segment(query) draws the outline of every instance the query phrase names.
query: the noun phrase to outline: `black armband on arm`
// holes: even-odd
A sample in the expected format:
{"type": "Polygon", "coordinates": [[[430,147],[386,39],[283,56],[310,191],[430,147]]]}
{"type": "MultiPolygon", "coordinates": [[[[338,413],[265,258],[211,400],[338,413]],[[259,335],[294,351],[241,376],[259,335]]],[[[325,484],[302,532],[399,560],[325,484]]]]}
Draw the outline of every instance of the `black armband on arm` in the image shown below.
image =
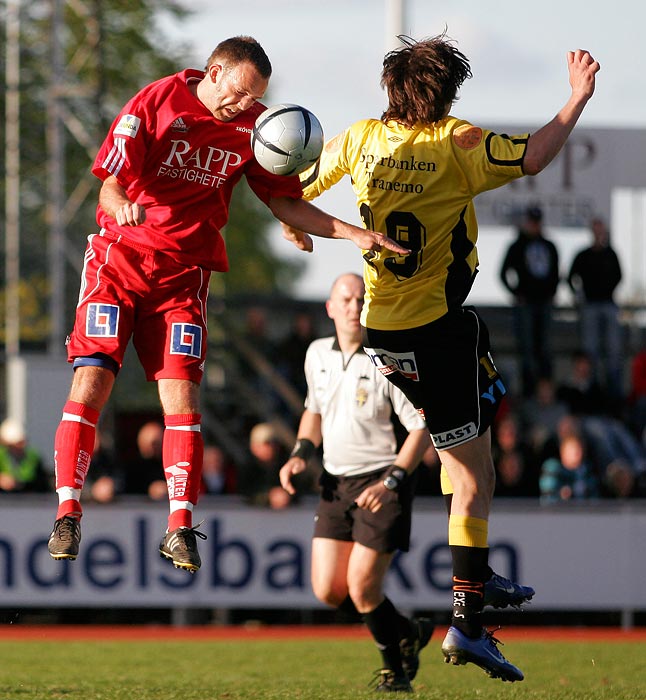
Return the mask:
{"type": "Polygon", "coordinates": [[[297,457],[307,461],[316,453],[316,447],[312,441],[306,438],[298,438],[289,457],[297,457]]]}
{"type": "Polygon", "coordinates": [[[402,484],[404,483],[408,476],[408,472],[400,467],[393,465],[388,469],[388,471],[383,482],[384,486],[389,490],[394,491],[398,491],[402,484]]]}

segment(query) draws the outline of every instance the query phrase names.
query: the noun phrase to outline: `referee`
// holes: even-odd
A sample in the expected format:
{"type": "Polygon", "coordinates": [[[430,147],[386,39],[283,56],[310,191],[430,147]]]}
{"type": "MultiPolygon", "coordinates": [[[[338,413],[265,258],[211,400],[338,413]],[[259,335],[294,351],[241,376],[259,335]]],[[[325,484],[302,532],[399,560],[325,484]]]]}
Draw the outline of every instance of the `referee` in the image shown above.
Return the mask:
{"type": "Polygon", "coordinates": [[[317,598],[328,605],[360,612],[381,653],[383,667],[378,673],[377,690],[411,692],[410,683],[419,667],[419,652],[428,642],[434,629],[429,619],[405,618],[383,593],[383,580],[396,550],[407,551],[409,547],[414,480],[412,474],[431,442],[424,421],[400,391],[383,377],[362,349],[360,320],[365,286],[357,274],[343,274],[334,283],[325,307],[335,326],[336,336],[315,340],[306,352],[305,369],[308,391],[295,448],[280,473],[281,482],[288,494],[296,493],[291,477],[304,471],[308,460],[322,442],[324,469],[320,480],[321,498],[316,515],[312,548],[312,587],[317,598]],[[399,451],[391,418],[393,409],[408,434],[399,451]]]}

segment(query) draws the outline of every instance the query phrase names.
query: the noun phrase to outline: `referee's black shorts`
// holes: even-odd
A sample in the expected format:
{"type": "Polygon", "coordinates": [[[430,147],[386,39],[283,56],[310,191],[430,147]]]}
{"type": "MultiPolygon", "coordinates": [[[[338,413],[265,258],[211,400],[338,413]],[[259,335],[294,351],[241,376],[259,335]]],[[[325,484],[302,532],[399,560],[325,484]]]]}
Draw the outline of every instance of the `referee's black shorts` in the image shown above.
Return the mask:
{"type": "Polygon", "coordinates": [[[472,307],[464,307],[450,311],[438,320],[421,327],[394,331],[385,331],[363,328],[364,349],[378,369],[393,383],[398,386],[424,417],[435,446],[439,451],[462,444],[484,433],[491,425],[506,389],[491,357],[489,333],[484,322],[472,307]]]}
{"type": "Polygon", "coordinates": [[[411,475],[400,487],[399,492],[389,492],[387,501],[376,514],[357,507],[355,500],[368,486],[384,479],[387,469],[380,469],[368,474],[350,477],[335,476],[324,470],[320,478],[321,496],[315,518],[314,537],[318,537],[343,541],[356,542],[379,552],[388,553],[398,550],[408,551],[410,543],[412,505],[416,474],[411,475]]]}

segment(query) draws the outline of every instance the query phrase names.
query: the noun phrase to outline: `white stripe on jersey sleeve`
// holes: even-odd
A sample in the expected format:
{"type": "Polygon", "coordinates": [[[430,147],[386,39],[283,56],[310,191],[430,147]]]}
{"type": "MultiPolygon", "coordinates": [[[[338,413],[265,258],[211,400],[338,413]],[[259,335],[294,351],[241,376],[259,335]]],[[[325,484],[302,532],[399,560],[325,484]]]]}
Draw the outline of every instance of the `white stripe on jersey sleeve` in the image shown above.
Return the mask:
{"type": "Polygon", "coordinates": [[[102,164],[102,167],[113,175],[117,175],[120,171],[125,161],[126,157],[125,153],[126,149],[125,138],[115,138],[114,144],[108,155],[102,164]]]}

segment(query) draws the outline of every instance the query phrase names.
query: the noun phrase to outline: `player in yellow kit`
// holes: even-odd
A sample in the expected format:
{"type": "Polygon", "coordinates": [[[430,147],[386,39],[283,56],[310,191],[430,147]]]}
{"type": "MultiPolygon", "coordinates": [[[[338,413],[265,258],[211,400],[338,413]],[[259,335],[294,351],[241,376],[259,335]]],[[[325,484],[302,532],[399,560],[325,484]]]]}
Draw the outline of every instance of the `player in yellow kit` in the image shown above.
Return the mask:
{"type": "MultiPolygon", "coordinates": [[[[486,602],[485,584],[493,575],[488,565],[488,519],[495,477],[491,451],[490,427],[505,389],[491,358],[487,328],[473,308],[463,306],[478,271],[477,226],[473,198],[480,193],[543,170],[560,151],[594,91],[598,64],[587,51],[579,50],[567,54],[571,96],[556,117],[532,135],[502,136],[449,115],[459,88],[471,74],[469,61],[445,35],[418,42],[402,36],[403,46],[385,56],[381,82],[388,95],[388,106],[381,118],[359,121],[328,143],[317,166],[301,176],[305,198],[311,200],[349,174],[365,227],[385,233],[411,251],[409,255],[394,255],[388,250],[364,252],[366,296],[362,317],[364,348],[374,363],[423,414],[453,489],[450,506],[449,541],[453,562],[453,618],[442,648],[447,663],[476,663],[491,676],[508,681],[523,680],[522,672],[502,656],[491,633],[482,626],[482,609],[486,602]]],[[[311,248],[311,238],[285,226],[286,238],[300,239],[302,248],[311,248]]]]}

